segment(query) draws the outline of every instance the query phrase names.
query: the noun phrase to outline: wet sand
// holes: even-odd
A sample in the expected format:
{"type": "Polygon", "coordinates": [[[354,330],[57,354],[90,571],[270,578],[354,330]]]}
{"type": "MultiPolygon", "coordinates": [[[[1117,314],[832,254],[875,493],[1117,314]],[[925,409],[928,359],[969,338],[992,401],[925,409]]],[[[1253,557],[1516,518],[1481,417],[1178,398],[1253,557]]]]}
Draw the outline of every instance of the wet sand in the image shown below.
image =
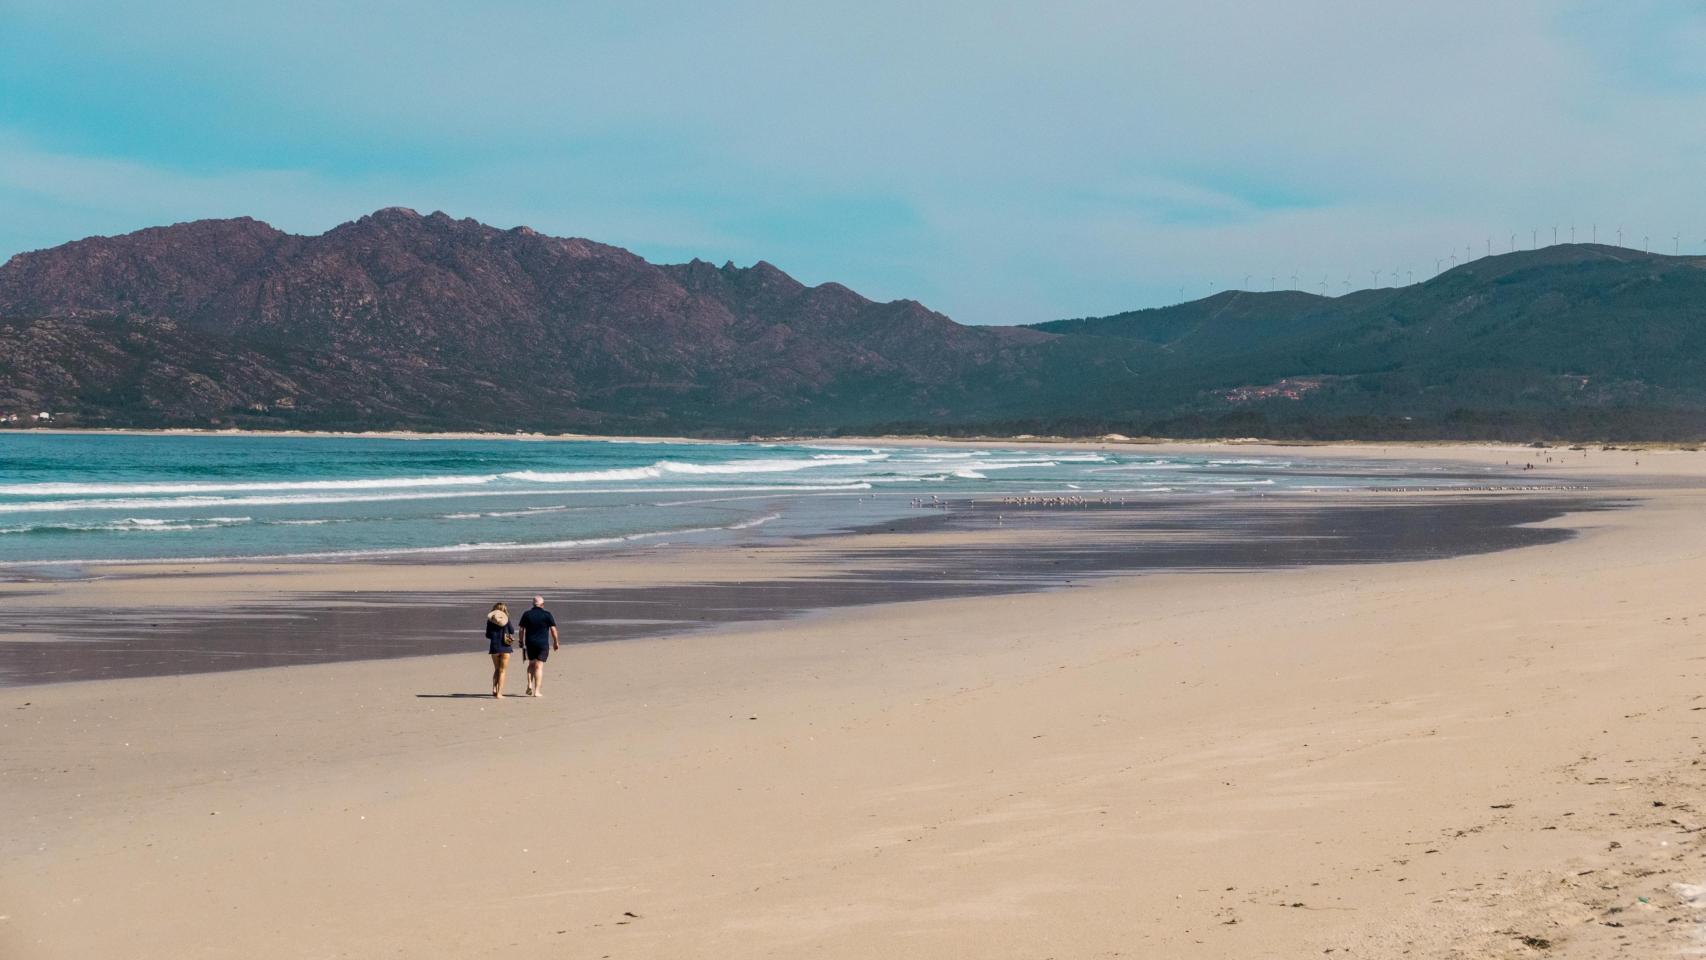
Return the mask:
{"type": "MultiPolygon", "coordinates": [[[[176,597],[196,596],[199,603],[130,605],[93,599],[110,583],[43,582],[0,638],[0,686],[212,672],[287,665],[444,654],[485,649],[476,625],[496,597],[520,611],[535,591],[546,593],[570,643],[605,642],[794,618],[817,611],[895,602],[998,595],[1062,587],[1112,575],[1185,570],[1212,571],[1405,561],[1489,552],[1564,540],[1569,529],[1532,526],[1565,514],[1611,509],[1628,501],[1554,490],[1548,495],[1424,494],[1091,500],[1056,507],[953,500],[913,518],[847,533],[783,541],[753,540],[744,549],[769,554],[765,565],[724,580],[579,586],[592,567],[646,563],[646,550],[544,558],[503,580],[508,564],[482,563],[485,579],[499,585],[480,589],[293,590],[282,584],[261,599],[225,601],[219,580],[240,575],[217,564],[198,566],[193,577],[141,567],[103,569],[106,577],[139,585],[165,578],[176,597]],[[539,563],[552,568],[549,583],[534,579],[539,563]]],[[[698,549],[702,566],[741,571],[740,547],[698,549]]],[[[366,565],[348,563],[343,580],[366,580],[366,565]]]]}

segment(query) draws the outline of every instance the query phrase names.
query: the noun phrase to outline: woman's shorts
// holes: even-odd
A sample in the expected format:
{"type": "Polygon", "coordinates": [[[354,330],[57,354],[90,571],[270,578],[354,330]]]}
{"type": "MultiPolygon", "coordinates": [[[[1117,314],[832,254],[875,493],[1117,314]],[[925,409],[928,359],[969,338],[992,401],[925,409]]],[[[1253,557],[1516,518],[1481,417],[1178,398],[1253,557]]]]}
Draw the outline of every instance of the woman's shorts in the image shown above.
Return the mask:
{"type": "Polygon", "coordinates": [[[492,641],[489,645],[489,653],[493,655],[504,654],[512,654],[515,652],[513,646],[503,644],[492,641]]]}

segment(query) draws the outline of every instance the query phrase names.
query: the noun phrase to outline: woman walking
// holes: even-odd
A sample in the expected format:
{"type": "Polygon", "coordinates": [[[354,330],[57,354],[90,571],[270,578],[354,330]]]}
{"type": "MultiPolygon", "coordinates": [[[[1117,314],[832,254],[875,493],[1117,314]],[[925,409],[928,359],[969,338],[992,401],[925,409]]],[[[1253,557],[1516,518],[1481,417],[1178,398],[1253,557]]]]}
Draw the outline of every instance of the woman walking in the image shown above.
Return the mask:
{"type": "Polygon", "coordinates": [[[485,629],[493,664],[492,691],[495,699],[503,698],[504,681],[510,656],[514,651],[512,643],[515,635],[515,627],[510,621],[505,603],[499,602],[494,605],[486,620],[485,629]]]}

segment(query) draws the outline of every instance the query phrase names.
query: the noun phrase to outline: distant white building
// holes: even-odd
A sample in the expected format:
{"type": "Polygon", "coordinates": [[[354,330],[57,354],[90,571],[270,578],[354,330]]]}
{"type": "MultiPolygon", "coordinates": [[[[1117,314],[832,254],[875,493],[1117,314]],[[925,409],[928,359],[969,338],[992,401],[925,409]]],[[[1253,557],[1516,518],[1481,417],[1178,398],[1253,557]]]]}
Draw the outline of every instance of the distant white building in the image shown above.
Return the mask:
{"type": "Polygon", "coordinates": [[[36,414],[34,418],[39,421],[49,421],[53,419],[53,415],[49,412],[44,411],[36,414]]]}

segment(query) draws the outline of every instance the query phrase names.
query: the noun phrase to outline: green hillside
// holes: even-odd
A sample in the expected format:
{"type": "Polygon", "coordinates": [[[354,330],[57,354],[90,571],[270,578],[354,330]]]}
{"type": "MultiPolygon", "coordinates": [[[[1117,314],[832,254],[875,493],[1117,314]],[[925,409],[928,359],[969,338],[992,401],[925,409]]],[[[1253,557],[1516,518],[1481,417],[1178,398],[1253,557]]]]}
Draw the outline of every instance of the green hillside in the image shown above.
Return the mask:
{"type": "Polygon", "coordinates": [[[1476,260],[1413,286],[1327,298],[1296,292],[1258,294],[1231,292],[1173,307],[1035,325],[1050,333],[1155,347],[1163,357],[1131,404],[1109,420],[1150,431],[1254,432],[1272,435],[1416,435],[1524,437],[1537,434],[1694,439],[1706,433],[1706,258],[1657,256],[1601,245],[1563,245],[1476,260]]]}

